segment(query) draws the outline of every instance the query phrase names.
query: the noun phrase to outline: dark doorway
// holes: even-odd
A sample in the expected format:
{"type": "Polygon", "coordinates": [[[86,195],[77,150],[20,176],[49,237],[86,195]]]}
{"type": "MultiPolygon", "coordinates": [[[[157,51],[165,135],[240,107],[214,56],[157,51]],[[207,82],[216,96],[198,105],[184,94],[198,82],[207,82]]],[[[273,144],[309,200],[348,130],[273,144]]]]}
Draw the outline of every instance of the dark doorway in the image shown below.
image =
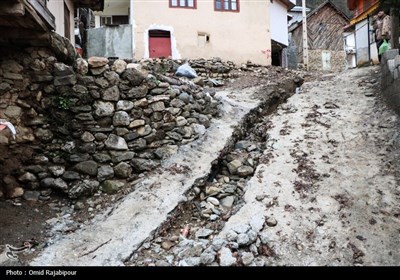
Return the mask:
{"type": "Polygon", "coordinates": [[[277,42],[273,40],[271,41],[272,53],[272,58],[271,56],[272,61],[273,62],[271,62],[273,66],[282,66],[282,54],[283,50],[286,46],[277,42]]]}

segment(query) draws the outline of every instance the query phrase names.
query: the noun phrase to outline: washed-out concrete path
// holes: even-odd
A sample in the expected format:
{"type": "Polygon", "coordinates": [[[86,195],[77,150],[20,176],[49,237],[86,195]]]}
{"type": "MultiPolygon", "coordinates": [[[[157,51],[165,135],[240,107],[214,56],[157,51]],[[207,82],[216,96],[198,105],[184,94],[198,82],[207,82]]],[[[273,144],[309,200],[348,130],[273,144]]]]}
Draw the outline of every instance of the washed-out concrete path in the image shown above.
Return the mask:
{"type": "MultiPolygon", "coordinates": [[[[246,184],[243,207],[228,220],[221,232],[214,234],[213,239],[228,239],[229,232],[250,228],[255,231],[260,242],[251,244],[259,248],[239,248],[262,262],[251,261],[246,265],[299,265],[303,266],[384,265],[400,265],[400,198],[399,177],[400,133],[399,118],[386,107],[379,94],[379,67],[370,67],[346,71],[342,73],[321,75],[318,80],[305,83],[302,92],[293,96],[270,117],[271,127],[266,148],[254,175],[246,184]]],[[[251,98],[255,88],[231,95],[227,92],[220,92],[217,96],[224,104],[222,117],[213,121],[211,126],[203,136],[194,143],[181,147],[178,153],[164,162],[160,174],[156,171],[137,184],[136,190],[111,209],[95,218],[90,225],[68,235],[62,236],[32,261],[30,265],[123,265],[141,244],[168,218],[168,214],[184,199],[184,194],[193,184],[195,180],[208,174],[213,161],[230,138],[234,128],[247,112],[259,105],[259,101],[251,98]]],[[[236,254],[226,247],[217,256],[216,264],[224,265],[223,258],[233,259],[230,265],[236,264],[236,254]]]]}
{"type": "Polygon", "coordinates": [[[161,170],[156,170],[135,186],[135,191],[131,193],[111,209],[93,219],[90,225],[78,230],[73,233],[58,238],[29,264],[39,266],[120,266],[143,242],[155,230],[167,219],[167,215],[185,198],[184,194],[193,184],[196,179],[206,176],[210,171],[212,161],[216,159],[230,138],[235,127],[250,110],[258,106],[260,101],[251,96],[258,89],[254,87],[230,96],[230,91],[218,92],[215,97],[222,102],[222,114],[220,118],[214,119],[204,135],[190,144],[182,146],[177,153],[163,163],[161,170]],[[177,173],[176,170],[183,170],[177,173]]]}
{"type": "Polygon", "coordinates": [[[400,190],[398,177],[399,165],[399,119],[383,102],[379,94],[378,66],[347,71],[337,75],[324,75],[317,81],[304,84],[302,93],[293,96],[269,119],[273,126],[269,133],[268,148],[264,151],[265,163],[258,166],[254,177],[248,182],[244,199],[246,203],[237,214],[231,217],[218,237],[225,238],[230,230],[245,225],[249,225],[260,230],[258,234],[267,240],[272,257],[264,258],[266,265],[334,266],[351,265],[400,265],[400,190]]]}

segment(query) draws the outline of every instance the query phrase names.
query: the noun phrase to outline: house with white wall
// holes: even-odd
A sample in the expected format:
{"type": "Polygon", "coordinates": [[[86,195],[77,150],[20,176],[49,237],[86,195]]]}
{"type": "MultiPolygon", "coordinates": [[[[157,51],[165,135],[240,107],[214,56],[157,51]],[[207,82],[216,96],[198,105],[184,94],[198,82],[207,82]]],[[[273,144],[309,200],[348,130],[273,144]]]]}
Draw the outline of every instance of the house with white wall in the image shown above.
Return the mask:
{"type": "Polygon", "coordinates": [[[236,0],[164,0],[157,1],[106,0],[103,12],[96,13],[96,28],[88,31],[88,56],[98,56],[140,59],[158,57],[170,57],[174,59],[187,58],[206,58],[219,57],[239,64],[251,61],[258,64],[271,65],[273,55],[272,42],[276,45],[278,51],[288,45],[287,34],[287,10],[294,6],[294,0],[268,0],[264,1],[236,0]]]}
{"type": "Polygon", "coordinates": [[[296,2],[295,0],[271,0],[269,9],[270,15],[271,44],[272,60],[272,65],[279,66],[287,66],[286,57],[286,53],[283,51],[289,46],[288,23],[288,10],[290,10],[295,6],[296,2]]]}
{"type": "Polygon", "coordinates": [[[377,49],[373,31],[373,26],[372,17],[377,13],[380,6],[380,0],[347,0],[348,8],[354,12],[354,15],[349,24],[345,30],[347,35],[346,48],[351,49],[352,45],[356,51],[350,56],[354,67],[354,58],[356,61],[356,66],[363,66],[368,65],[371,63],[378,64],[379,62],[377,49]]]}

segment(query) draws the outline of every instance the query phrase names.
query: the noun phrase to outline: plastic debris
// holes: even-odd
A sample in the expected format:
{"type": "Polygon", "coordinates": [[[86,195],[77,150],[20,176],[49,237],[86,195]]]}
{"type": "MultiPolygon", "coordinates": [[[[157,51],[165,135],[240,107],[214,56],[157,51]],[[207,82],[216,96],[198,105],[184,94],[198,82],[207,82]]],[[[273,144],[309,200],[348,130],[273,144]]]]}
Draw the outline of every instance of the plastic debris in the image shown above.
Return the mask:
{"type": "Polygon", "coordinates": [[[13,139],[15,139],[16,131],[16,130],[13,124],[3,119],[0,119],[0,131],[3,130],[7,127],[8,127],[8,128],[12,133],[13,139]]]}
{"type": "Polygon", "coordinates": [[[177,75],[175,76],[182,76],[190,78],[194,78],[198,77],[198,76],[195,70],[193,68],[192,69],[188,63],[182,64],[184,65],[179,66],[175,74],[177,75]]]}

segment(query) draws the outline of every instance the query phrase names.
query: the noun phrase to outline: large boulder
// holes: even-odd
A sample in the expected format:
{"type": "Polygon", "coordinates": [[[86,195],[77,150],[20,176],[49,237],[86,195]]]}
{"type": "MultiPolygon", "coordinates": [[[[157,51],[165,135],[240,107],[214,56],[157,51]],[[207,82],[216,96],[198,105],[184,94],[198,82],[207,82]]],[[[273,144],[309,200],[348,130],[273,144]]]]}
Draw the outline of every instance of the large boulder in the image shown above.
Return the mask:
{"type": "Polygon", "coordinates": [[[91,69],[92,68],[99,68],[104,66],[107,65],[109,60],[107,58],[103,57],[99,57],[93,56],[88,59],[88,63],[91,69]]]}
{"type": "Polygon", "coordinates": [[[69,40],[55,32],[53,32],[49,34],[50,40],[50,46],[51,50],[55,53],[57,60],[65,63],[69,65],[72,65],[75,61],[77,54],[75,48],[69,40]]]}
{"type": "Polygon", "coordinates": [[[121,75],[122,79],[128,80],[132,86],[138,86],[142,83],[145,78],[145,75],[141,72],[133,68],[129,68],[131,69],[126,69],[121,75]]]}

